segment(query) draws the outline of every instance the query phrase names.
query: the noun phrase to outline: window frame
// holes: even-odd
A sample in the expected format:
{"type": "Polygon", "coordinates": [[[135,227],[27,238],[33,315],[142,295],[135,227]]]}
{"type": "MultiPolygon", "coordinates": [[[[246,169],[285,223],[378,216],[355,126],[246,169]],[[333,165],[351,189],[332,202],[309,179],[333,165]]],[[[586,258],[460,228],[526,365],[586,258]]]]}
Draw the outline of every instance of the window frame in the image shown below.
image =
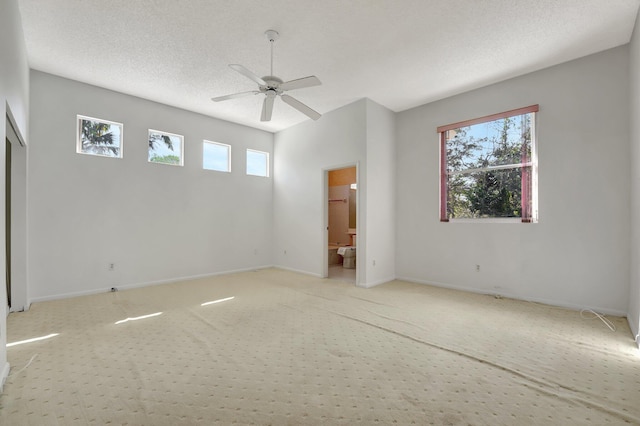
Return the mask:
{"type": "Polygon", "coordinates": [[[437,132],[439,137],[440,153],[440,221],[445,222],[455,221],[466,222],[474,222],[479,221],[516,223],[514,222],[531,223],[536,223],[538,219],[537,192],[537,145],[536,136],[537,112],[539,112],[539,104],[524,107],[437,127],[437,132]],[[479,218],[449,218],[448,211],[448,188],[449,174],[447,170],[447,140],[446,135],[447,131],[494,121],[525,114],[533,114],[531,126],[531,153],[529,158],[523,157],[520,163],[485,167],[485,168],[468,169],[463,172],[458,172],[453,174],[466,174],[480,171],[513,169],[519,166],[522,170],[521,181],[521,218],[503,218],[499,217],[479,218]]]}
{"type": "Polygon", "coordinates": [[[251,176],[263,177],[268,178],[270,177],[270,152],[263,151],[247,148],[246,150],[245,167],[246,175],[251,176]],[[249,152],[263,154],[266,156],[265,160],[266,170],[266,175],[251,173],[249,173],[248,164],[248,160],[249,152]]]}
{"type": "Polygon", "coordinates": [[[77,114],[76,117],[76,153],[79,154],[100,157],[121,159],[123,158],[124,144],[124,127],[123,123],[116,122],[114,121],[77,114]],[[83,151],[82,142],[82,122],[84,121],[97,122],[101,124],[107,124],[110,126],[115,126],[119,128],[119,145],[117,146],[119,154],[114,156],[83,151]]]}
{"type": "Polygon", "coordinates": [[[203,152],[202,150],[203,155],[202,166],[203,170],[205,170],[226,173],[231,173],[231,153],[232,149],[231,145],[212,141],[204,139],[203,142],[203,152]],[[214,145],[222,146],[227,148],[227,170],[222,170],[207,168],[205,166],[205,148],[207,144],[214,145]]]}
{"type": "MultiPolygon", "coordinates": [[[[147,157],[148,163],[155,164],[165,165],[177,167],[184,167],[184,151],[185,139],[183,135],[172,133],[154,129],[148,129],[148,134],[147,143],[151,137],[152,132],[160,135],[172,137],[176,137],[180,139],[180,148],[179,163],[175,164],[164,162],[152,161],[147,154],[147,157]]],[[[147,152],[149,154],[149,148],[147,144],[147,152]]]]}

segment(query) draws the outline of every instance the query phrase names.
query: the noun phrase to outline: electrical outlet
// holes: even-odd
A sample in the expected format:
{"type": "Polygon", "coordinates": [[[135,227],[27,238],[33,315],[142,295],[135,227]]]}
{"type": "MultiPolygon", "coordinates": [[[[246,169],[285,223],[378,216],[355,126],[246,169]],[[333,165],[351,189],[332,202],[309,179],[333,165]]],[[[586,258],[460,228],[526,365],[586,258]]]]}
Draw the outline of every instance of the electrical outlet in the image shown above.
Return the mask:
{"type": "Polygon", "coordinates": [[[108,266],[108,270],[110,271],[114,271],[115,269],[115,263],[109,263],[108,266]]]}
{"type": "Polygon", "coordinates": [[[284,255],[288,254],[287,253],[287,250],[284,250],[284,255]]]}
{"type": "Polygon", "coordinates": [[[476,269],[475,267],[476,271],[476,272],[480,272],[480,265],[478,264],[476,264],[476,269]]]}

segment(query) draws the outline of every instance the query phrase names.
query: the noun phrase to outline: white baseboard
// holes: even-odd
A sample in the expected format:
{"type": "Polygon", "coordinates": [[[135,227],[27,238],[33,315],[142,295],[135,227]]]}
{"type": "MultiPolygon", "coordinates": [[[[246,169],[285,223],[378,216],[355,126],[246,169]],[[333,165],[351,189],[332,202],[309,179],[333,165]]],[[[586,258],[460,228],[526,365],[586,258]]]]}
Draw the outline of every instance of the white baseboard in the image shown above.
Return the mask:
{"type": "MultiPolygon", "coordinates": [[[[145,287],[149,286],[166,284],[183,281],[187,281],[229,274],[259,270],[274,267],[271,265],[264,265],[254,267],[216,272],[182,277],[178,277],[154,281],[150,281],[114,286],[119,290],[124,290],[145,287]]],[[[30,302],[34,303],[83,296],[108,292],[110,291],[112,287],[107,287],[105,288],[101,288],[82,291],[59,294],[32,298],[30,302]]]]}
{"type": "Polygon", "coordinates": [[[418,279],[410,277],[398,277],[395,279],[409,282],[456,290],[465,291],[478,294],[482,294],[493,295],[498,293],[503,297],[524,301],[533,302],[575,310],[589,309],[603,314],[626,317],[627,312],[618,310],[595,306],[583,306],[568,302],[557,300],[533,297],[511,293],[502,289],[498,292],[495,290],[488,290],[450,284],[426,280],[418,279]]]}
{"type": "MultiPolygon", "coordinates": [[[[204,274],[153,281],[143,282],[116,286],[120,290],[131,289],[155,285],[159,285],[182,281],[186,281],[210,277],[258,270],[270,268],[276,268],[319,278],[323,278],[321,274],[314,273],[287,267],[280,265],[264,265],[254,267],[216,272],[204,274]]],[[[562,301],[531,297],[505,292],[504,288],[500,293],[501,296],[514,299],[546,304],[575,310],[588,309],[605,314],[625,317],[627,312],[618,310],[594,306],[582,306],[572,303],[562,301]]],[[[360,283],[358,287],[369,288],[395,280],[399,280],[438,287],[470,292],[480,294],[495,294],[496,290],[487,290],[409,277],[400,276],[391,278],[364,283],[360,283]]],[[[75,297],[108,292],[112,288],[103,288],[32,298],[25,310],[29,309],[31,303],[75,297]]],[[[636,336],[635,340],[640,347],[640,336],[636,336]]]]}
{"type": "Polygon", "coordinates": [[[18,307],[19,306],[12,306],[9,310],[9,312],[13,313],[16,312],[25,312],[29,310],[30,308],[31,303],[29,301],[27,305],[18,307]]]}
{"type": "MultiPolygon", "coordinates": [[[[168,284],[183,281],[189,281],[199,279],[245,272],[249,272],[274,267],[271,265],[263,265],[261,266],[224,271],[202,274],[168,279],[138,283],[118,286],[119,291],[121,288],[122,290],[138,288],[156,285],[168,284]]],[[[108,292],[110,289],[106,289],[108,292]]]]}
{"type": "Polygon", "coordinates": [[[320,274],[314,273],[307,271],[300,270],[283,266],[279,265],[273,265],[274,268],[288,271],[302,274],[319,278],[325,278],[320,274]]]}
{"type": "Polygon", "coordinates": [[[383,284],[393,281],[397,278],[394,277],[390,277],[385,279],[373,281],[374,282],[369,282],[361,283],[358,287],[366,288],[370,288],[383,284]]]}
{"type": "Polygon", "coordinates": [[[2,370],[2,374],[0,377],[0,394],[2,394],[4,385],[9,374],[10,370],[10,363],[6,362],[2,370]]]}
{"type": "Polygon", "coordinates": [[[636,322],[634,323],[631,318],[627,317],[627,321],[631,331],[634,338],[634,340],[640,351],[640,331],[638,328],[638,323],[636,322]]]}

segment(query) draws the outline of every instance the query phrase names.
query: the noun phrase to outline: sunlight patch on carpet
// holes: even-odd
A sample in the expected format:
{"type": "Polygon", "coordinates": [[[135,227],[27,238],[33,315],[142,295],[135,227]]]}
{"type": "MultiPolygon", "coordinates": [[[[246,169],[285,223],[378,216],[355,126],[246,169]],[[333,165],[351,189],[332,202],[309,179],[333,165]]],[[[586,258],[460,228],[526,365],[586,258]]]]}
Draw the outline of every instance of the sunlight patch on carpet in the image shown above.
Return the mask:
{"type": "Polygon", "coordinates": [[[206,306],[208,305],[215,304],[231,300],[235,298],[235,296],[231,297],[229,297],[212,301],[206,302],[201,304],[201,306],[206,306]]]}
{"type": "Polygon", "coordinates": [[[114,324],[120,324],[125,323],[131,321],[135,321],[149,318],[158,316],[162,314],[164,312],[157,312],[155,313],[141,316],[137,317],[130,317],[123,320],[118,321],[114,324]]]}
{"type": "Polygon", "coordinates": [[[10,343],[7,343],[7,347],[17,346],[22,344],[34,342],[48,339],[59,335],[59,333],[53,333],[48,335],[29,339],[19,341],[10,343]]]}

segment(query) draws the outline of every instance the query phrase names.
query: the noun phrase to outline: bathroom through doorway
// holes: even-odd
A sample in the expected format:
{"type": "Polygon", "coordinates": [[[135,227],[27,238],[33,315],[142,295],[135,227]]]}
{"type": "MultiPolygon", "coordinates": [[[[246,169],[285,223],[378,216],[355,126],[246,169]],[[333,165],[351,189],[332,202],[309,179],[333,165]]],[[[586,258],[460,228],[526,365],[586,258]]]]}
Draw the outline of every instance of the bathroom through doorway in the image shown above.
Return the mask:
{"type": "Polygon", "coordinates": [[[327,277],[349,282],[356,284],[357,272],[357,203],[358,198],[357,177],[357,166],[350,166],[326,171],[326,181],[327,207],[326,212],[327,234],[326,242],[327,258],[327,277]]]}

